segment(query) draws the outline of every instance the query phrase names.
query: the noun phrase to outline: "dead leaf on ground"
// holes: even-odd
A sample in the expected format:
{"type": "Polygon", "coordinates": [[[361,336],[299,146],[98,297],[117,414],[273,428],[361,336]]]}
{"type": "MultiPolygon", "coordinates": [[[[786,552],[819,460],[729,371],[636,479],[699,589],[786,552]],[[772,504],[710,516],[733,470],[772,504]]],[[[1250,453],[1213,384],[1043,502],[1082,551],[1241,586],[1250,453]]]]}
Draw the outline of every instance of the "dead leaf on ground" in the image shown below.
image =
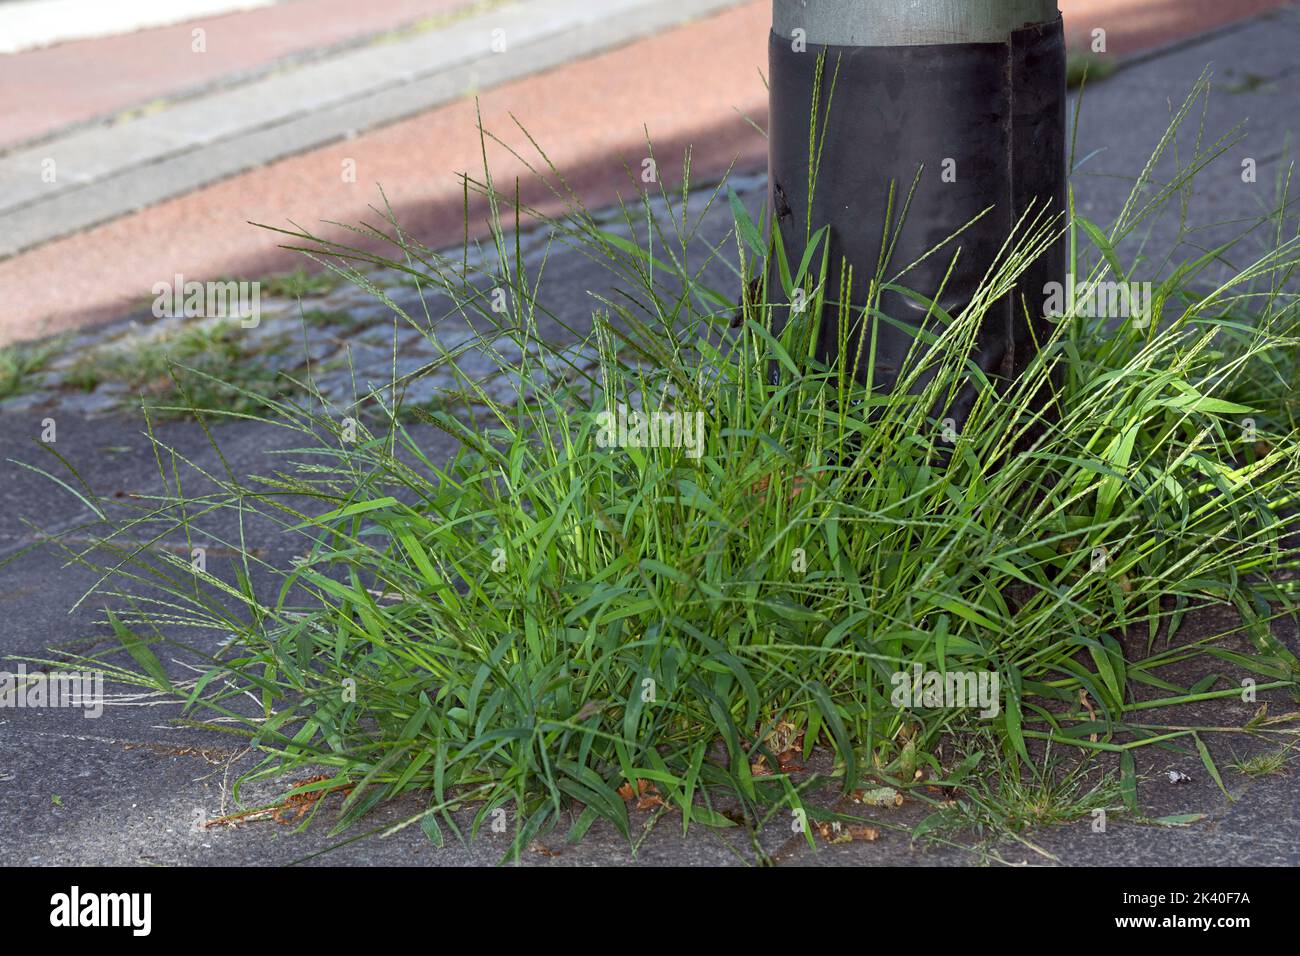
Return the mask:
{"type": "MultiPolygon", "coordinates": [[[[1097,714],[1091,703],[1086,690],[1081,688],[1079,692],[1080,703],[1086,711],[1093,722],[1097,722],[1097,714]]],[[[1095,732],[1090,735],[1090,742],[1097,743],[1098,736],[1095,732]]]]}
{"type": "Polygon", "coordinates": [[[647,811],[657,807],[664,806],[664,801],[655,788],[652,787],[638,798],[636,805],[637,811],[647,811]]]}
{"type": "MultiPolygon", "coordinates": [[[[790,482],[788,497],[792,499],[801,494],[809,485],[808,477],[796,474],[790,482]]],[[[751,493],[756,496],[761,495],[765,497],[771,483],[772,475],[763,476],[752,484],[750,489],[751,493]]]]}
{"type": "Polygon", "coordinates": [[[779,721],[767,735],[765,741],[772,753],[776,755],[776,759],[781,771],[803,771],[802,758],[804,743],[804,732],[788,721],[779,721]]]}
{"type": "MultiPolygon", "coordinates": [[[[201,826],[206,829],[221,825],[237,825],[265,819],[270,819],[277,823],[288,825],[302,819],[326,794],[353,790],[352,784],[341,784],[336,786],[303,793],[290,794],[278,805],[231,814],[205,821],[201,826]]],[[[297,789],[331,779],[325,775],[317,775],[292,782],[289,786],[290,790],[297,789]]]]}
{"type": "Polygon", "coordinates": [[[624,801],[629,803],[636,799],[635,809],[643,811],[659,806],[663,806],[664,802],[657,789],[651,782],[644,779],[638,779],[635,791],[631,784],[626,782],[618,788],[617,792],[624,801]]]}
{"type": "Polygon", "coordinates": [[[845,844],[856,842],[874,842],[880,837],[880,831],[876,828],[865,825],[853,824],[845,826],[837,823],[819,823],[818,828],[819,833],[823,840],[833,845],[845,844]]]}
{"type": "Polygon", "coordinates": [[[781,771],[786,772],[801,772],[806,769],[802,763],[802,749],[792,748],[777,755],[777,759],[781,771]]]}
{"type": "MultiPolygon", "coordinates": [[[[325,788],[303,793],[290,794],[274,812],[272,817],[277,823],[289,824],[301,819],[328,793],[352,789],[351,785],[341,785],[331,788],[325,788]]],[[[325,775],[318,775],[293,782],[289,785],[291,790],[323,782],[331,778],[325,775]]]]}

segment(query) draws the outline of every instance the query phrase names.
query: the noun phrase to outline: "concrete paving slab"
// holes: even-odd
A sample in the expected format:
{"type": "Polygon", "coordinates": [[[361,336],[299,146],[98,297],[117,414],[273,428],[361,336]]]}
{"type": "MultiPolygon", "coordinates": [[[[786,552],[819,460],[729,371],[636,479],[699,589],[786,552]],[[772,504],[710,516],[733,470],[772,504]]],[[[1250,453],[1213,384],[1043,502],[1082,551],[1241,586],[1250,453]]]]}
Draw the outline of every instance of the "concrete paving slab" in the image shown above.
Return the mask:
{"type": "Polygon", "coordinates": [[[130,5],[107,5],[94,0],[17,0],[0,7],[0,55],[75,39],[105,36],[270,5],[277,0],[138,0],[130,5]]]}
{"type": "Polygon", "coordinates": [[[193,19],[184,23],[86,40],[66,40],[55,45],[0,57],[0,114],[6,118],[0,133],[0,151],[30,144],[93,122],[119,120],[132,111],[150,109],[251,80],[292,63],[318,59],[370,41],[386,33],[450,15],[477,0],[369,0],[361,16],[352,0],[292,0],[239,13],[193,19]],[[202,50],[195,49],[195,31],[202,31],[202,50]]]}
{"type": "MultiPolygon", "coordinates": [[[[1188,190],[1168,202],[1159,219],[1145,223],[1119,249],[1122,260],[1131,261],[1144,242],[1147,256],[1169,254],[1174,266],[1250,230],[1281,204],[1278,184],[1295,155],[1292,148],[1300,123],[1294,104],[1300,73],[1289,50],[1300,44],[1300,11],[1292,7],[1217,33],[1212,39],[1190,42],[1128,66],[1120,77],[1084,92],[1080,113],[1074,182],[1079,213],[1106,227],[1124,207],[1130,189],[1202,70],[1213,73],[1210,93],[1195,103],[1175,142],[1152,169],[1153,186],[1135,200],[1134,211],[1142,208],[1191,161],[1199,134],[1205,152],[1225,136],[1232,145],[1197,174],[1188,190]],[[1252,161],[1253,180],[1245,181],[1243,163],[1252,161]]],[[[1242,269],[1272,247],[1273,230],[1259,228],[1228,257],[1229,263],[1207,276],[1207,283],[1223,277],[1227,269],[1242,269]]],[[[1296,212],[1294,194],[1283,235],[1295,235],[1296,212]]],[[[1151,278],[1163,277],[1172,269],[1168,265],[1151,278]]]]}
{"type": "Polygon", "coordinates": [[[87,129],[0,156],[0,258],[152,204],[244,170],[432,108],[475,89],[527,75],[734,4],[738,0],[613,0],[597,7],[576,6],[566,0],[535,0],[528,4],[510,4],[407,39],[362,48],[152,113],[128,123],[87,129]]]}

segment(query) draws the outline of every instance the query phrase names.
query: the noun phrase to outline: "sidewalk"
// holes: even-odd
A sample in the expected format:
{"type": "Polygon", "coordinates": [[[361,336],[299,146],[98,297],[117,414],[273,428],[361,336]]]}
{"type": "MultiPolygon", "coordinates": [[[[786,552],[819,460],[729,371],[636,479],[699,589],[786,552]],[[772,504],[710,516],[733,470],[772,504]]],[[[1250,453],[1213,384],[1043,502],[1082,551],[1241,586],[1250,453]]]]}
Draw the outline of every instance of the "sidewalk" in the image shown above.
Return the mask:
{"type": "MultiPolygon", "coordinates": [[[[303,835],[273,823],[192,832],[195,810],[211,818],[231,810],[229,784],[253,759],[225,734],[173,727],[175,710],[123,699],[91,723],[73,709],[0,711],[0,860],[30,864],[276,864],[298,860],[342,840],[327,835],[335,804],[303,835]]],[[[1089,158],[1075,180],[1082,211],[1098,223],[1112,217],[1165,127],[1170,102],[1179,103],[1208,62],[1227,80],[1203,116],[1208,142],[1249,117],[1249,138],[1201,172],[1186,211],[1193,227],[1252,218],[1272,204],[1272,184],[1300,122],[1294,106],[1300,99],[1300,15],[1291,9],[1146,57],[1087,94],[1077,155],[1089,158]],[[1241,158],[1258,160],[1257,184],[1242,183],[1241,158]]],[[[1140,800],[1150,815],[1187,815],[1188,825],[1152,826],[1118,821],[1102,839],[1084,822],[1029,833],[1033,845],[1011,844],[998,850],[1006,863],[1076,865],[1300,865],[1296,835],[1300,802],[1289,777],[1224,775],[1230,803],[1204,771],[1196,754],[1146,748],[1139,750],[1140,800]],[[1169,769],[1185,771],[1192,781],[1176,787],[1163,781],[1169,769]]],[[[645,117],[676,132],[676,144],[713,142],[719,130],[684,126],[674,109],[691,84],[669,67],[694,56],[700,70],[728,73],[722,52],[749,48],[736,34],[761,25],[765,11],[750,5],[719,14],[700,26],[717,47],[676,47],[689,37],[674,31],[638,41],[639,71],[614,50],[484,96],[484,114],[497,129],[507,129],[507,108],[537,111],[544,141],[567,167],[586,173],[574,186],[581,193],[616,180],[593,145],[637,150],[635,126],[645,117]],[[657,91],[619,102],[627,115],[591,143],[570,145],[575,123],[587,129],[622,83],[657,91]]],[[[88,606],[66,612],[95,579],[39,543],[28,522],[50,533],[71,528],[90,518],[67,492],[31,470],[0,464],[0,616],[5,622],[0,658],[102,649],[109,640],[88,606]]],[[[1,456],[43,467],[48,460],[37,440],[44,418],[57,413],[59,449],[95,490],[123,496],[164,494],[139,416],[90,415],[101,392],[60,390],[55,367],[35,392],[0,403],[1,456]]],[[[981,860],[956,846],[923,851],[890,824],[914,825],[928,809],[911,803],[887,814],[878,842],[810,846],[782,821],[756,832],[743,825],[719,832],[659,825],[648,834],[634,861],[645,864],[968,865],[981,860]]],[[[249,186],[265,169],[93,231],[106,271],[170,248],[201,265],[210,233],[249,204],[249,186]]],[[[311,337],[314,363],[327,363],[352,348],[360,383],[390,376],[394,338],[387,311],[354,289],[323,289],[303,295],[302,313],[321,317],[311,337]]],[[[364,145],[382,173],[421,169],[406,151],[434,142],[451,151],[455,128],[473,115],[459,103],[340,146],[277,163],[280,179],[301,180],[301,197],[326,195],[318,177],[337,176],[337,160],[364,145]]],[[[270,427],[245,422],[217,426],[222,459],[193,422],[159,424],[159,438],[208,473],[273,474],[284,465],[279,449],[298,440],[270,427]]],[[[474,842],[436,847],[414,825],[387,839],[364,839],[315,863],[490,865],[505,851],[500,838],[486,831],[474,842]]],[[[556,247],[547,260],[544,309],[575,320],[589,312],[592,294],[609,292],[606,273],[578,252],[556,247]]],[[[583,865],[630,862],[627,843],[598,825],[579,846],[565,846],[560,832],[531,848],[527,865],[583,865]]],[[[220,536],[254,543],[278,567],[293,557],[282,533],[222,510],[220,536]]],[[[426,207],[437,193],[426,165],[422,181],[389,191],[433,236],[448,223],[426,207]]],[[[116,322],[92,332],[53,365],[110,337],[146,337],[162,326],[116,322]]],[[[282,295],[264,300],[263,336],[297,325],[299,305],[282,295]]],[[[56,256],[47,262],[45,295],[78,299],[78,275],[56,256]]],[[[1199,719],[1240,727],[1256,706],[1233,701],[1207,703],[1199,719]]],[[[734,118],[735,139],[714,153],[696,152],[699,169],[734,152],[756,157],[743,121],[734,118]]],[[[1249,754],[1255,743],[1219,734],[1207,742],[1220,766],[1249,754]]],[[[731,226],[724,202],[710,211],[699,229],[700,246],[719,243],[731,226]]],[[[413,432],[431,461],[444,460],[455,448],[444,433],[414,425],[413,432]]],[[[246,249],[233,236],[221,254],[266,270],[266,248],[246,249]]],[[[762,175],[737,178],[736,189],[752,210],[765,200],[762,175]]],[[[50,244],[0,266],[15,268],[91,238],[80,236],[50,244]]],[[[381,809],[373,824],[393,823],[425,807],[415,798],[381,809]]],[[[413,292],[393,275],[374,278],[405,307],[417,308],[413,292]]],[[[705,87],[695,91],[701,110],[721,110],[728,94],[705,87]]],[[[1211,635],[1229,626],[1211,615],[1184,624],[1194,635],[1211,635]]],[[[1300,647],[1293,625],[1284,618],[1276,623],[1276,635],[1294,651],[1300,647]]],[[[542,251],[531,234],[523,242],[527,268],[536,270],[542,251]]],[[[1171,245],[1177,223],[1162,225],[1150,242],[1162,251],[1171,245]]],[[[283,790],[265,784],[242,795],[250,806],[283,790]]],[[[828,791],[804,795],[815,806],[839,806],[841,795],[828,791]]],[[[424,362],[417,340],[398,344],[404,361],[424,362]]],[[[274,357],[277,369],[292,369],[287,351],[274,357]]],[[[1278,698],[1273,713],[1295,708],[1278,698]]],[[[214,558],[212,573],[230,571],[214,558]]],[[[1198,675],[1178,675],[1190,687],[1198,675]]]]}
{"type": "MultiPolygon", "coordinates": [[[[271,235],[247,224],[359,220],[368,216],[382,186],[410,229],[434,247],[457,241],[462,233],[460,172],[482,167],[472,96],[477,93],[485,127],[515,147],[529,148],[510,117],[518,116],[589,205],[602,207],[627,188],[626,167],[640,167],[650,133],[663,180],[672,182],[689,145],[696,180],[719,176],[733,161],[744,171],[762,168],[766,144],[748,120],[764,125],[767,3],[729,0],[621,0],[578,15],[567,2],[461,4],[452,0],[379,0],[371,22],[400,23],[417,8],[444,15],[377,45],[346,37],[344,0],[301,0],[212,20],[207,58],[188,53],[189,24],[20,55],[29,94],[43,96],[48,114],[72,129],[4,134],[10,143],[39,134],[44,140],[0,154],[0,345],[98,324],[131,311],[163,276],[259,278],[297,265],[271,235]],[[82,103],[57,81],[73,48],[97,64],[94,76],[121,73],[123,80],[82,103]],[[106,103],[119,110],[148,96],[155,105],[106,126],[84,122],[106,103]],[[161,49],[191,65],[178,86],[175,60],[158,56],[161,49]],[[504,55],[491,51],[496,28],[507,42],[504,55]],[[296,15],[305,29],[276,32],[296,15]],[[194,96],[195,83],[209,83],[209,91],[194,96]]],[[[1069,34],[1079,44],[1104,28],[1108,59],[1278,5],[1282,1],[1063,0],[1069,34]]],[[[502,148],[488,150],[498,178],[522,177],[526,198],[542,202],[548,197],[502,148]]],[[[0,59],[0,71],[17,71],[16,60],[0,59]]]]}
{"type": "Polygon", "coordinates": [[[368,0],[365,18],[359,21],[353,0],[300,0],[243,12],[200,18],[169,26],[59,44],[0,57],[0,151],[47,138],[67,129],[105,118],[126,121],[131,114],[158,111],[181,100],[221,87],[239,84],[292,64],[333,55],[401,28],[413,29],[422,22],[435,23],[471,6],[475,0],[368,0]],[[195,31],[203,31],[203,53],[195,51],[195,31]]]}

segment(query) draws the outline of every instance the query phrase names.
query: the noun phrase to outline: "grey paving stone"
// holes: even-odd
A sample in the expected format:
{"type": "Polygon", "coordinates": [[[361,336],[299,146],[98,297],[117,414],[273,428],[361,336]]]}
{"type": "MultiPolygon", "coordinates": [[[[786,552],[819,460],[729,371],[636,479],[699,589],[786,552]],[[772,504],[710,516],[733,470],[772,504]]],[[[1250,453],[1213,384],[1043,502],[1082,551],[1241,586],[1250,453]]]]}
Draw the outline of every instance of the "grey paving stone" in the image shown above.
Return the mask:
{"type": "Polygon", "coordinates": [[[59,402],[59,411],[88,416],[102,415],[113,411],[120,407],[124,399],[122,394],[100,387],[93,391],[68,393],[62,396],[59,402]]]}
{"type": "Polygon", "coordinates": [[[30,390],[0,400],[0,412],[17,413],[39,408],[51,407],[58,402],[59,396],[56,391],[38,386],[33,388],[29,386],[30,390]]]}

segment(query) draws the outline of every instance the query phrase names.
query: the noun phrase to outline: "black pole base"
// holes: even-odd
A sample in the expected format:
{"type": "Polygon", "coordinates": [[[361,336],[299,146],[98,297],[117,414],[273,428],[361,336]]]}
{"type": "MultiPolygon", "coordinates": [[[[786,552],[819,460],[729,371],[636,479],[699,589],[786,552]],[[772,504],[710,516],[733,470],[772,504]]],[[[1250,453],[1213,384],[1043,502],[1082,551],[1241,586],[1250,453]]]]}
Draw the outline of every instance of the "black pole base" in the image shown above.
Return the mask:
{"type": "MultiPolygon", "coordinates": [[[[899,284],[933,299],[953,316],[964,307],[1031,203],[1057,217],[1065,211],[1065,47],[1060,18],[1013,32],[1008,42],[886,47],[849,47],[809,44],[803,52],[777,33],[770,36],[769,207],[793,270],[801,260],[809,233],[829,224],[830,254],[827,300],[838,298],[843,261],[853,266],[849,300],[857,310],[846,318],[828,300],[819,336],[818,357],[830,362],[839,354],[839,322],[853,322],[850,340],[856,348],[861,311],[878,271],[889,279],[990,207],[984,217],[941,251],[899,279],[899,284]],[[888,265],[880,269],[891,184],[894,190],[893,231],[920,167],[922,173],[888,265]],[[810,135],[819,60],[823,52],[817,125],[827,130],[809,203],[810,135]],[[962,249],[952,274],[944,282],[956,248],[962,249]]],[[[1044,314],[1046,284],[1064,281],[1065,243],[1059,240],[1026,271],[1016,290],[987,313],[973,358],[988,375],[1010,381],[1022,372],[1052,328],[1044,314]]],[[[873,381],[890,388],[914,340],[906,331],[880,322],[873,381]]],[[[925,318],[925,307],[898,293],[885,293],[880,310],[903,325],[919,326],[925,318]]],[[[782,326],[788,312],[774,264],[768,276],[768,300],[779,304],[776,325],[782,326]]],[[[964,424],[975,394],[968,389],[943,413],[964,424]]],[[[854,373],[864,381],[870,356],[861,354],[854,373]]]]}

